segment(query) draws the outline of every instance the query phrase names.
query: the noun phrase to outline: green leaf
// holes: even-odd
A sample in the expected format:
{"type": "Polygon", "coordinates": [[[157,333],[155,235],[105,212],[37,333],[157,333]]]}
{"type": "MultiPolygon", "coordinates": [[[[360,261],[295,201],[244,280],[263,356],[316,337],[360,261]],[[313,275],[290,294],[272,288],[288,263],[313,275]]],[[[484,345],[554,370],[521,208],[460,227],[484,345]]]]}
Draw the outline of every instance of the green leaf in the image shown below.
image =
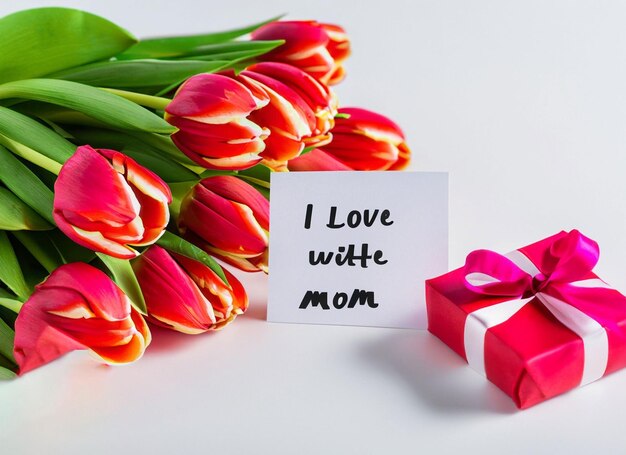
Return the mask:
{"type": "Polygon", "coordinates": [[[130,89],[134,88],[161,87],[166,87],[180,82],[195,74],[216,72],[230,65],[231,61],[215,61],[205,62],[194,60],[163,60],[145,59],[143,60],[130,60],[102,62],[71,69],[49,76],[51,78],[68,80],[93,86],[130,89]]]}
{"type": "Polygon", "coordinates": [[[216,44],[199,47],[185,54],[184,58],[191,60],[227,60],[238,61],[255,57],[262,55],[270,51],[283,44],[285,40],[275,40],[273,41],[236,41],[225,43],[216,44]]]}
{"type": "Polygon", "coordinates": [[[30,79],[11,82],[0,85],[0,99],[15,98],[40,101],[58,105],[83,113],[95,119],[115,127],[128,130],[135,130],[159,133],[171,133],[176,130],[162,118],[150,111],[122,97],[97,88],[75,82],[55,79],[30,79]]]}
{"type": "Polygon", "coordinates": [[[26,300],[30,294],[31,290],[26,283],[26,282],[13,248],[6,232],[0,230],[0,280],[22,300],[26,300]]]}
{"type": "Polygon", "coordinates": [[[46,270],[49,273],[65,263],[63,257],[56,247],[52,243],[46,234],[18,231],[13,233],[14,236],[29,252],[46,270]]]}
{"type": "Polygon", "coordinates": [[[173,233],[166,231],[164,234],[156,243],[160,246],[167,250],[200,262],[208,267],[219,276],[224,283],[228,284],[227,279],[220,265],[211,256],[201,249],[173,233]]]}
{"type": "Polygon", "coordinates": [[[1,318],[0,320],[0,354],[11,361],[11,362],[15,363],[13,352],[15,333],[1,318]]]}
{"type": "Polygon", "coordinates": [[[38,242],[44,243],[46,246],[49,245],[57,251],[63,263],[82,262],[89,263],[96,257],[96,253],[89,249],[81,246],[77,244],[68,237],[61,231],[58,229],[54,229],[56,230],[39,233],[31,232],[30,235],[36,237],[38,242]]]}
{"type": "Polygon", "coordinates": [[[52,130],[48,128],[31,118],[7,108],[0,106],[0,134],[35,151],[56,162],[62,164],[74,153],[76,147],[70,142],[63,138],[52,130]]]}
{"type": "Polygon", "coordinates": [[[123,29],[107,20],[86,12],[68,8],[37,8],[18,12],[4,17],[0,19],[0,82],[37,77],[71,67],[109,58],[123,51],[137,41],[133,36],[123,29]]]}
{"type": "Polygon", "coordinates": [[[270,181],[271,175],[274,171],[270,168],[262,164],[258,164],[251,168],[239,171],[238,172],[238,176],[246,181],[254,187],[267,199],[270,200],[270,181]]]}
{"type": "Polygon", "coordinates": [[[0,187],[0,230],[18,231],[21,230],[44,230],[51,229],[54,227],[45,220],[7,188],[0,187]]]}
{"type": "Polygon", "coordinates": [[[182,164],[186,167],[189,168],[195,172],[195,168],[199,170],[198,174],[206,170],[200,166],[189,158],[181,151],[176,146],[171,139],[171,137],[157,134],[141,132],[128,132],[128,133],[145,144],[149,145],[162,152],[174,160],[182,164]]]}
{"type": "Polygon", "coordinates": [[[13,379],[17,377],[17,374],[9,369],[8,368],[0,367],[0,380],[8,380],[13,379]]]}
{"type": "Polygon", "coordinates": [[[36,286],[43,282],[47,278],[49,274],[33,256],[28,251],[20,242],[12,239],[12,245],[14,249],[16,257],[19,258],[19,264],[28,287],[31,294],[36,286]]]}
{"type": "Polygon", "coordinates": [[[138,282],[130,263],[130,261],[112,257],[102,253],[95,253],[99,258],[107,267],[111,272],[116,283],[125,293],[129,298],[136,309],[143,314],[147,314],[146,304],[138,282]]]}
{"type": "Polygon", "coordinates": [[[270,168],[262,164],[258,164],[250,168],[244,170],[238,171],[238,176],[246,178],[251,178],[260,181],[265,182],[269,185],[271,175],[274,171],[270,168]]]}
{"type": "Polygon", "coordinates": [[[0,181],[19,198],[50,223],[54,226],[54,221],[52,215],[54,194],[30,169],[29,169],[16,157],[4,147],[0,145],[0,181]]]}
{"type": "Polygon", "coordinates": [[[0,288],[0,306],[8,309],[15,313],[18,313],[24,303],[14,295],[4,289],[0,288]]]}
{"type": "Polygon", "coordinates": [[[259,23],[253,24],[242,28],[214,33],[194,35],[157,38],[147,39],[142,40],[118,56],[119,60],[126,59],[155,58],[172,57],[182,55],[200,46],[228,41],[247,34],[268,23],[278,20],[282,16],[278,16],[259,23]]]}
{"type": "MultiPolygon", "coordinates": [[[[137,161],[141,165],[146,167],[155,172],[168,183],[198,180],[198,175],[176,161],[164,153],[156,147],[145,142],[134,136],[121,132],[95,128],[70,128],[69,130],[76,138],[82,142],[98,148],[110,148],[118,150],[126,154],[137,161]]],[[[185,157],[179,151],[177,158],[185,157]]]]}

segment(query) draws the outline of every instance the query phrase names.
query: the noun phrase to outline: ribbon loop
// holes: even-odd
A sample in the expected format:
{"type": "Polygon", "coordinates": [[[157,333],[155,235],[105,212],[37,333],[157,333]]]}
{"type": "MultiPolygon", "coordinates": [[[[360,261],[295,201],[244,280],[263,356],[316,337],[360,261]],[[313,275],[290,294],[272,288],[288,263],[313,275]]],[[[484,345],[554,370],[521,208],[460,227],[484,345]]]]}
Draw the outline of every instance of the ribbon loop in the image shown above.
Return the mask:
{"type": "Polygon", "coordinates": [[[545,271],[551,282],[568,283],[584,279],[593,269],[599,260],[599,247],[596,242],[580,233],[579,231],[573,230],[563,237],[554,242],[550,248],[549,253],[551,257],[550,265],[548,264],[549,270],[545,271]]]}
{"type": "Polygon", "coordinates": [[[465,271],[465,286],[477,294],[508,297],[521,297],[531,287],[532,281],[532,277],[521,269],[511,260],[495,252],[487,250],[477,250],[470,253],[466,258],[465,271]]]}

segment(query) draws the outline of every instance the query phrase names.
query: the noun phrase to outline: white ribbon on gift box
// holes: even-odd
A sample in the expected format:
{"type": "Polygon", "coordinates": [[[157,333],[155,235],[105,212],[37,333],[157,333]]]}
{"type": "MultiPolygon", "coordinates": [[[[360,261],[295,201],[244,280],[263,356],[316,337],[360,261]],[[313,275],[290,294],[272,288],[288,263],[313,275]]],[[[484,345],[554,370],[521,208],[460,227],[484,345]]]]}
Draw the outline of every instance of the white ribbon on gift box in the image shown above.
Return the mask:
{"type": "MultiPolygon", "coordinates": [[[[609,348],[607,330],[595,320],[573,306],[544,292],[539,292],[529,298],[510,300],[476,310],[467,316],[464,329],[464,342],[466,358],[470,366],[478,372],[486,376],[485,367],[485,336],[489,329],[507,321],[529,302],[536,297],[553,315],[556,319],[582,339],[584,351],[584,364],[582,377],[580,385],[584,385],[601,378],[605,373],[608,361],[609,348]]],[[[529,258],[519,251],[515,251],[504,255],[526,273],[533,277],[539,274],[540,270],[536,266],[529,258]]],[[[603,281],[597,278],[578,281],[569,284],[573,286],[591,288],[611,288],[603,281]]],[[[472,273],[465,277],[470,284],[477,285],[496,282],[495,278],[484,274],[472,273]]]]}

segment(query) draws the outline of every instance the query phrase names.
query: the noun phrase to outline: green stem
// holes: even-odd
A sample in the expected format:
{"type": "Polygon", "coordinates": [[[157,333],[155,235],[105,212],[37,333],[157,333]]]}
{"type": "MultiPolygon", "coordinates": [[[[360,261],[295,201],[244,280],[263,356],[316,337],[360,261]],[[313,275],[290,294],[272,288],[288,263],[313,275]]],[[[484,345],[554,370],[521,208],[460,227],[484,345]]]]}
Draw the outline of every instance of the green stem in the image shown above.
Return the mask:
{"type": "Polygon", "coordinates": [[[270,183],[260,179],[245,175],[239,175],[239,178],[243,179],[253,184],[269,189],[270,187],[270,183]]]}
{"type": "Polygon", "coordinates": [[[149,95],[116,89],[106,88],[101,89],[111,93],[117,95],[126,99],[134,102],[142,106],[147,107],[154,109],[160,110],[164,110],[171,101],[171,99],[149,95]]]}
{"type": "Polygon", "coordinates": [[[0,134],[0,144],[5,146],[17,155],[30,162],[58,176],[62,166],[63,165],[26,146],[18,142],[12,140],[0,134]]]}

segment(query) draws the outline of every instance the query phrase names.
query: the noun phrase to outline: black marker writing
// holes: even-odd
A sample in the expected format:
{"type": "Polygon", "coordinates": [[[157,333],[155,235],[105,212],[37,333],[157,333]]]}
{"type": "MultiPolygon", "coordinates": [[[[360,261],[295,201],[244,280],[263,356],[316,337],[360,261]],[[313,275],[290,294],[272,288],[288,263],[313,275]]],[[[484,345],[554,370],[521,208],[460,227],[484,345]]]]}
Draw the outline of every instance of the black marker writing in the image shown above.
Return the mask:
{"type": "MultiPolygon", "coordinates": [[[[336,292],[331,303],[335,309],[341,309],[347,306],[347,308],[354,308],[357,304],[366,305],[372,308],[376,308],[379,304],[375,302],[374,292],[370,291],[366,291],[358,289],[354,289],[350,297],[344,292],[336,292]]],[[[314,307],[320,306],[323,310],[329,310],[330,308],[328,301],[328,292],[311,291],[307,291],[304,296],[299,307],[301,309],[305,309],[309,306],[314,307]]]]}
{"type": "Polygon", "coordinates": [[[368,268],[368,264],[370,260],[379,265],[385,265],[388,261],[383,258],[383,253],[380,249],[370,254],[369,244],[363,243],[361,246],[360,254],[357,254],[355,244],[349,244],[347,247],[343,246],[339,246],[336,252],[331,251],[327,252],[311,250],[309,252],[309,264],[314,266],[319,264],[323,265],[327,265],[333,262],[338,266],[342,266],[346,264],[349,266],[355,266],[360,265],[361,268],[368,268]]]}

